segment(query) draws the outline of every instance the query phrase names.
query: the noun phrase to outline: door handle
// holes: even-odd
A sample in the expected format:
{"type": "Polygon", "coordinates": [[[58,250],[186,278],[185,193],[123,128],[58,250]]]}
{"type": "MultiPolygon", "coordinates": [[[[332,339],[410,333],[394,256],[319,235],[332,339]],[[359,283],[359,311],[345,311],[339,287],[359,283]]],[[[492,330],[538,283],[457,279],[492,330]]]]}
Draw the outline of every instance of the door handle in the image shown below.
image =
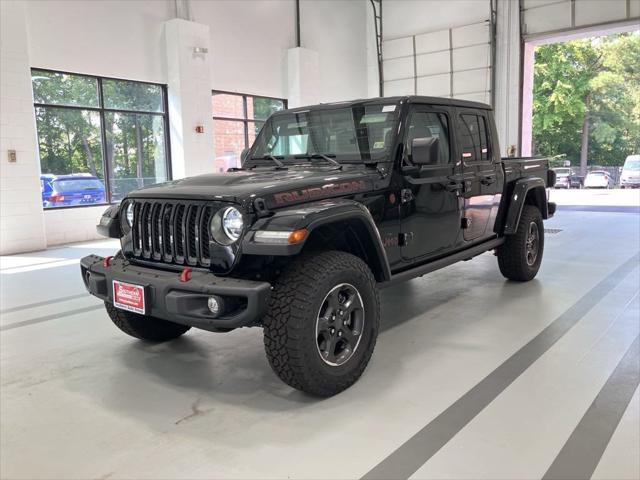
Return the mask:
{"type": "Polygon", "coordinates": [[[451,182],[447,184],[445,184],[445,188],[448,192],[452,192],[461,191],[464,189],[464,185],[462,183],[456,182],[451,182]]]}
{"type": "Polygon", "coordinates": [[[492,184],[495,183],[496,179],[496,176],[494,175],[487,175],[489,176],[484,176],[481,180],[481,184],[487,186],[492,184]]]}

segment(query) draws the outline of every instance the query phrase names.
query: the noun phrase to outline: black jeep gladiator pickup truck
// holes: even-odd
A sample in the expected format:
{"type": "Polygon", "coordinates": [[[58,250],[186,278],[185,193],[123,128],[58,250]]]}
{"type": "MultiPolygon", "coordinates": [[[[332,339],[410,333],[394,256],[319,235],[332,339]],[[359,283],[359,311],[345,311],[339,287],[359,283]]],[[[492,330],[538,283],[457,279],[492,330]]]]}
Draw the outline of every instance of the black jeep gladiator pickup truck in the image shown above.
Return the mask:
{"type": "Polygon", "coordinates": [[[491,107],[483,104],[442,98],[411,96],[326,104],[277,112],[267,120],[251,148],[242,153],[242,166],[226,173],[195,176],[135,190],[105,212],[97,228],[101,234],[121,240],[121,250],[112,257],[87,256],[81,260],[82,277],[89,292],[103,300],[110,318],[125,334],[156,343],[176,338],[193,327],[220,333],[241,327],[263,327],[266,356],[276,374],[290,386],[320,396],[331,396],[355,384],[371,358],[379,329],[379,289],[494,250],[503,276],[513,281],[528,281],[535,277],[542,261],[544,242],[543,220],[555,214],[555,204],[548,201],[546,188],[555,184],[555,175],[544,158],[501,158],[491,107]]]}

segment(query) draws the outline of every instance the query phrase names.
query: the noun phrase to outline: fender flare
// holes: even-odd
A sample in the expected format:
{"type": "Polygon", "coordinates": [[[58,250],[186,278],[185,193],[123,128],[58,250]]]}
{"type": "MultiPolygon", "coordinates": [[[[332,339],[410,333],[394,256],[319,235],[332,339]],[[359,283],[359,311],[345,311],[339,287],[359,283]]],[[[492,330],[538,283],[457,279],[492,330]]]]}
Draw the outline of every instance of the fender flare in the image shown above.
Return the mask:
{"type": "Polygon", "coordinates": [[[389,263],[375,222],[367,208],[361,204],[351,200],[342,199],[318,201],[295,207],[290,207],[276,211],[274,215],[257,220],[245,235],[242,241],[242,254],[269,256],[294,256],[299,254],[303,249],[308,239],[313,235],[313,231],[322,226],[345,221],[357,227],[359,236],[367,253],[367,261],[378,281],[388,281],[391,277],[389,263]],[[306,228],[309,232],[302,242],[295,244],[277,244],[257,243],[254,239],[255,233],[259,230],[276,231],[292,231],[306,228]]]}
{"type": "Polygon", "coordinates": [[[542,215],[543,219],[549,218],[548,205],[546,194],[546,185],[543,179],[538,177],[526,177],[516,181],[510,195],[510,200],[508,209],[506,215],[503,233],[506,235],[511,235],[516,233],[522,212],[526,199],[530,192],[534,194],[535,205],[539,207],[542,215]]]}

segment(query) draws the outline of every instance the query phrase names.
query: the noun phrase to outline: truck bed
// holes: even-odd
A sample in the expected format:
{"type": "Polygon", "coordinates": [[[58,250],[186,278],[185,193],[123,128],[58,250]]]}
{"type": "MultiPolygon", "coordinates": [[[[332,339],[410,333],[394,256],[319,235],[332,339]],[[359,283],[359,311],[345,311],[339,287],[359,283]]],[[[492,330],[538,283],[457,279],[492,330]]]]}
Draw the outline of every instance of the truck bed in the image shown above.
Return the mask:
{"type": "Polygon", "coordinates": [[[550,157],[503,157],[502,160],[504,166],[505,176],[505,182],[507,185],[518,179],[531,176],[542,178],[548,188],[554,185],[549,183],[548,171],[550,173],[549,165],[550,157]]]}

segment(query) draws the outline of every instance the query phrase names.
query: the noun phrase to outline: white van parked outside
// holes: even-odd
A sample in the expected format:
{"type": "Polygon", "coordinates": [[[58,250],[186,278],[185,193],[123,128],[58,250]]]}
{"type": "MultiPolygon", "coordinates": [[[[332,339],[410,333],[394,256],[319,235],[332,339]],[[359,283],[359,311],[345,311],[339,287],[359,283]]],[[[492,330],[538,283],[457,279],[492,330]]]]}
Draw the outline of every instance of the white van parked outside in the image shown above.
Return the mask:
{"type": "Polygon", "coordinates": [[[636,188],[640,187],[640,155],[629,155],[626,159],[621,173],[620,182],[621,188],[636,188]]]}

